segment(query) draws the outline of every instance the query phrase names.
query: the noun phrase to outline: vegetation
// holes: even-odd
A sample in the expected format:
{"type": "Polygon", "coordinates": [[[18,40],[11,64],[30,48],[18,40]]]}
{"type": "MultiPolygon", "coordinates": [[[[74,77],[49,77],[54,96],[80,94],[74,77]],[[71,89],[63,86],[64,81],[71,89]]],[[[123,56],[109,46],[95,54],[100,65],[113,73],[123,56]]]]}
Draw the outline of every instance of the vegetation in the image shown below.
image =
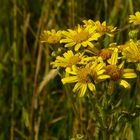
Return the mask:
{"type": "Polygon", "coordinates": [[[1,14],[0,23],[0,96],[0,140],[50,140],[106,140],[117,139],[138,140],[140,136],[139,132],[140,124],[140,97],[139,93],[140,89],[139,57],[139,30],[140,18],[139,13],[135,14],[139,10],[140,0],[130,0],[126,1],[116,0],[93,0],[89,1],[85,0],[71,0],[67,1],[61,0],[36,0],[32,1],[8,0],[0,1],[1,14]],[[63,53],[74,56],[80,57],[81,62],[75,67],[68,68],[66,64],[69,57],[63,57],[63,53]],[[79,36],[68,45],[69,37],[82,30],[85,38],[87,32],[89,32],[91,37],[83,46],[82,42],[83,33],[79,38],[79,36]],[[86,85],[75,86],[71,77],[73,73],[75,77],[83,73],[80,77],[88,83],[88,90],[86,85]],[[97,27],[105,27],[106,31],[97,30],[97,27]],[[117,70],[117,79],[111,76],[117,70]],[[104,55],[104,49],[109,49],[106,55],[104,55]],[[110,57],[105,60],[103,56],[109,56],[110,57]],[[77,40],[80,45],[75,46],[77,40]],[[55,39],[50,37],[55,34],[55,39]],[[88,80],[83,78],[88,75],[88,80]],[[76,71],[77,68],[81,73],[76,71]],[[59,60],[63,59],[63,63],[59,60]],[[99,56],[103,59],[98,58],[99,56]]]}

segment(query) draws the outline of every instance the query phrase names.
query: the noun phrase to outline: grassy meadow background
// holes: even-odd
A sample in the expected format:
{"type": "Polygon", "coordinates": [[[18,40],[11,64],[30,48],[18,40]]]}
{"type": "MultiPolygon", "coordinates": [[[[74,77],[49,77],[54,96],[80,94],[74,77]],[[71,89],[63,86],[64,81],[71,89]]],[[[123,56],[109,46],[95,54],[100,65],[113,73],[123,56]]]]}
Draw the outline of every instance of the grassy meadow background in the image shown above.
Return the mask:
{"type": "MultiPolygon", "coordinates": [[[[66,94],[66,89],[62,84],[59,76],[51,73],[52,77],[49,77],[51,68],[49,64],[51,53],[48,47],[46,50],[41,43],[41,46],[39,42],[40,35],[44,29],[63,29],[72,28],[83,20],[86,19],[100,20],[101,22],[105,20],[108,24],[113,25],[121,29],[116,36],[116,41],[120,43],[124,43],[128,37],[127,34],[129,29],[128,22],[129,15],[134,13],[140,10],[140,0],[1,0],[0,3],[0,72],[0,140],[68,140],[77,134],[79,126],[73,107],[73,98],[66,94]]],[[[80,126],[81,134],[82,134],[84,126],[80,126]]],[[[91,127],[92,133],[95,129],[91,127]]],[[[136,139],[138,140],[138,134],[136,139]]],[[[78,106],[80,109],[81,105],[78,106]]]]}

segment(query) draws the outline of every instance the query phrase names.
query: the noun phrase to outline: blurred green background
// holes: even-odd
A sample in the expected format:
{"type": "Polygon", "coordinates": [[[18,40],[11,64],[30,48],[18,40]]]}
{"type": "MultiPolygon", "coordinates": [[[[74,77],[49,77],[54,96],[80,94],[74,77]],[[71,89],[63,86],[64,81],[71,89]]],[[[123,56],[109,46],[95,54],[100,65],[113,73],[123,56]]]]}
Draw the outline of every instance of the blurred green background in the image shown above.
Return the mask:
{"type": "Polygon", "coordinates": [[[38,88],[43,79],[48,76],[50,69],[49,60],[50,62],[50,49],[44,49],[39,43],[39,39],[41,32],[45,29],[63,29],[72,28],[79,23],[81,23],[83,19],[90,19],[103,21],[106,20],[108,24],[113,25],[124,31],[119,33],[118,33],[116,38],[119,43],[124,42],[127,38],[127,29],[129,15],[139,10],[140,6],[140,0],[1,0],[0,3],[0,72],[0,140],[26,140],[30,139],[39,140],[69,140],[74,134],[73,123],[76,123],[72,107],[71,99],[65,94],[65,90],[61,83],[59,76],[57,76],[52,80],[45,84],[42,91],[38,93],[38,88]]]}

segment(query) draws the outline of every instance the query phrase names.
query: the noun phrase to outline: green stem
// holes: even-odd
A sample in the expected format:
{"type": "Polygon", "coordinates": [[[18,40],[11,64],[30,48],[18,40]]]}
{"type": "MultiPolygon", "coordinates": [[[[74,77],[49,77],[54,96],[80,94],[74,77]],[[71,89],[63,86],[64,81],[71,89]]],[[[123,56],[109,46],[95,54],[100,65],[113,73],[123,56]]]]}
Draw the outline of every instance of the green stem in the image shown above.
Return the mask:
{"type": "Polygon", "coordinates": [[[86,129],[84,124],[81,119],[80,111],[78,110],[81,110],[80,106],[79,103],[80,105],[81,100],[80,102],[80,98],[79,101],[78,99],[76,103],[74,102],[72,97],[70,93],[72,93],[71,88],[67,86],[65,86],[65,89],[68,100],[72,106],[73,112],[74,110],[74,113],[78,120],[81,126],[82,130],[85,134],[88,134],[87,129],[86,129]],[[77,107],[78,104],[79,106],[77,107]],[[79,107],[80,109],[78,109],[79,107]]]}
{"type": "Polygon", "coordinates": [[[14,131],[15,123],[14,114],[15,104],[16,96],[18,92],[18,89],[16,85],[17,79],[17,64],[16,64],[18,60],[17,44],[16,39],[17,41],[17,18],[16,20],[17,16],[17,9],[16,0],[13,0],[13,43],[12,47],[13,51],[13,58],[14,64],[13,62],[12,77],[13,77],[12,90],[11,105],[11,121],[10,136],[10,140],[14,140],[14,131]]]}
{"type": "Polygon", "coordinates": [[[133,6],[133,2],[134,1],[130,0],[129,1],[130,12],[132,15],[134,10],[133,6]]]}
{"type": "Polygon", "coordinates": [[[110,140],[109,132],[106,130],[104,130],[103,133],[103,140],[110,140]]]}

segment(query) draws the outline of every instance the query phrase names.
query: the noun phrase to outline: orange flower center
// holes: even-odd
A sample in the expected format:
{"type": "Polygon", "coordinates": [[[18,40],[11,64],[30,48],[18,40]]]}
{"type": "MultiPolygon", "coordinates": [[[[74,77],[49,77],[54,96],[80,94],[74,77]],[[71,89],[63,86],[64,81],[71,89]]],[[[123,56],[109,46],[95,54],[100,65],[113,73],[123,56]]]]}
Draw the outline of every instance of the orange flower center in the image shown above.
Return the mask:
{"type": "Polygon", "coordinates": [[[101,56],[103,60],[106,60],[110,58],[112,53],[112,51],[108,49],[102,49],[99,54],[99,56],[101,56]]]}
{"type": "Polygon", "coordinates": [[[105,70],[106,68],[106,74],[111,76],[111,80],[116,81],[120,79],[122,74],[122,70],[120,69],[115,65],[110,65],[106,66],[105,70]]]}
{"type": "Polygon", "coordinates": [[[96,72],[90,69],[90,67],[86,67],[81,69],[80,69],[77,74],[78,80],[80,83],[85,83],[94,82],[95,79],[96,81],[97,73],[96,72]]]}

